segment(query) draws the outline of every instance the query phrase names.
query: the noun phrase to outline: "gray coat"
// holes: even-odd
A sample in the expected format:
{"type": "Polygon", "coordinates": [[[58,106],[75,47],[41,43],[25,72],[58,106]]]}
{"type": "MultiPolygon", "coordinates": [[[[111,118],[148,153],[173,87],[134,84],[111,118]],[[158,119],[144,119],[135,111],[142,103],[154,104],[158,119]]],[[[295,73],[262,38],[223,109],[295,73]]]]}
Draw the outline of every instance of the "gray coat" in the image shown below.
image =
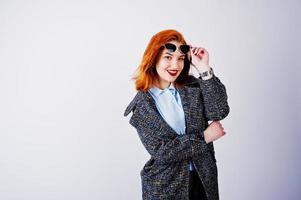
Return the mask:
{"type": "Polygon", "coordinates": [[[203,131],[208,127],[208,121],[215,121],[224,119],[228,114],[230,109],[227,102],[227,96],[225,87],[217,76],[214,75],[210,80],[204,80],[191,76],[191,80],[185,84],[184,88],[178,88],[184,110],[186,125],[186,134],[182,135],[178,135],[166,122],[161,116],[151,95],[147,92],[138,91],[133,99],[127,107],[123,115],[126,116],[131,112],[133,112],[129,122],[136,130],[143,145],[151,156],[144,166],[140,173],[142,184],[142,196],[144,200],[189,200],[189,159],[192,159],[194,165],[206,192],[208,200],[219,200],[218,183],[218,173],[215,156],[213,142],[206,144],[203,131]]]}

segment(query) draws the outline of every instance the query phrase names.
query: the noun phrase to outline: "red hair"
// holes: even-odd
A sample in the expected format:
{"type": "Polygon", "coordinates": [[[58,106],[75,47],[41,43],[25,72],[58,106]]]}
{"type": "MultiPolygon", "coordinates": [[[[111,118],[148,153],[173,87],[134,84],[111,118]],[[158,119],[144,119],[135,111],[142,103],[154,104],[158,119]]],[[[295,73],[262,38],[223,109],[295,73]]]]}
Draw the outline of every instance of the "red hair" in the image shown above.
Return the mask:
{"type": "MultiPolygon", "coordinates": [[[[159,48],[166,43],[173,40],[183,44],[187,44],[182,34],[177,31],[172,29],[167,29],[169,30],[164,30],[159,32],[152,37],[145,51],[141,62],[137,70],[137,72],[132,79],[136,81],[135,82],[136,90],[146,91],[156,82],[154,81],[159,77],[156,71],[155,66],[161,56],[163,49],[159,48]]],[[[186,53],[184,61],[184,67],[178,78],[175,81],[176,84],[181,87],[184,83],[188,76],[190,64],[187,54],[186,53]]]]}

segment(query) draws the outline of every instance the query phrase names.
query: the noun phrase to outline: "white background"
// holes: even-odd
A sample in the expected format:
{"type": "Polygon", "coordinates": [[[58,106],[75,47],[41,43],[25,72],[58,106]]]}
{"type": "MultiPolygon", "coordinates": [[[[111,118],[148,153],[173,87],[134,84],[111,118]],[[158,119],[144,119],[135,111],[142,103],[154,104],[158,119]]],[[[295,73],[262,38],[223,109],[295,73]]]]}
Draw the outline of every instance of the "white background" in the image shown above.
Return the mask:
{"type": "Polygon", "coordinates": [[[149,156],[142,145],[134,128],[128,123],[129,117],[123,117],[123,112],[135,93],[134,84],[130,79],[141,61],[142,55],[152,35],[164,29],[176,29],[183,34],[188,43],[206,48],[210,55],[210,63],[216,74],[226,86],[231,113],[222,121],[227,135],[214,143],[219,173],[220,200],[297,200],[301,198],[301,152],[300,104],[301,100],[300,84],[300,19],[300,1],[273,1],[269,0],[227,1],[216,0],[200,1],[137,1],[0,1],[0,200],[94,200],[98,199],[113,200],[141,200],[141,182],[139,173],[149,156]]]}

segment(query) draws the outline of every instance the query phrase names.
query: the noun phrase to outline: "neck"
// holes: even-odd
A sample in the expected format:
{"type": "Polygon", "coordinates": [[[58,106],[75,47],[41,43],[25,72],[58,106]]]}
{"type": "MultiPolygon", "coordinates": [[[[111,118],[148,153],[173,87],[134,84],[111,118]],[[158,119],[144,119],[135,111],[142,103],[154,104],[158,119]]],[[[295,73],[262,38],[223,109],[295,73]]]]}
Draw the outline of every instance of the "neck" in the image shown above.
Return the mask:
{"type": "Polygon", "coordinates": [[[166,88],[168,88],[170,85],[171,84],[175,85],[171,82],[165,82],[161,81],[161,82],[156,81],[155,84],[155,86],[163,90],[166,88]]]}

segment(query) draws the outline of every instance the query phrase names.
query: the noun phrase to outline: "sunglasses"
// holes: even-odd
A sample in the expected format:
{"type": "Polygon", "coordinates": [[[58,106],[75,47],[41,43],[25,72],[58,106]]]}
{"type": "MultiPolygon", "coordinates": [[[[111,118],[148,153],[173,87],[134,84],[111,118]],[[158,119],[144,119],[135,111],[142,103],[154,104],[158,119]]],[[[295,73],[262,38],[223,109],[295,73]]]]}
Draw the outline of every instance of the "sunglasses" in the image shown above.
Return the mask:
{"type": "MultiPolygon", "coordinates": [[[[175,52],[177,48],[178,47],[174,44],[170,43],[167,43],[162,46],[160,47],[164,48],[164,47],[170,52],[175,52]]],[[[182,44],[184,45],[180,45],[179,47],[180,51],[184,54],[188,53],[190,49],[190,46],[188,45],[182,44]]]]}

